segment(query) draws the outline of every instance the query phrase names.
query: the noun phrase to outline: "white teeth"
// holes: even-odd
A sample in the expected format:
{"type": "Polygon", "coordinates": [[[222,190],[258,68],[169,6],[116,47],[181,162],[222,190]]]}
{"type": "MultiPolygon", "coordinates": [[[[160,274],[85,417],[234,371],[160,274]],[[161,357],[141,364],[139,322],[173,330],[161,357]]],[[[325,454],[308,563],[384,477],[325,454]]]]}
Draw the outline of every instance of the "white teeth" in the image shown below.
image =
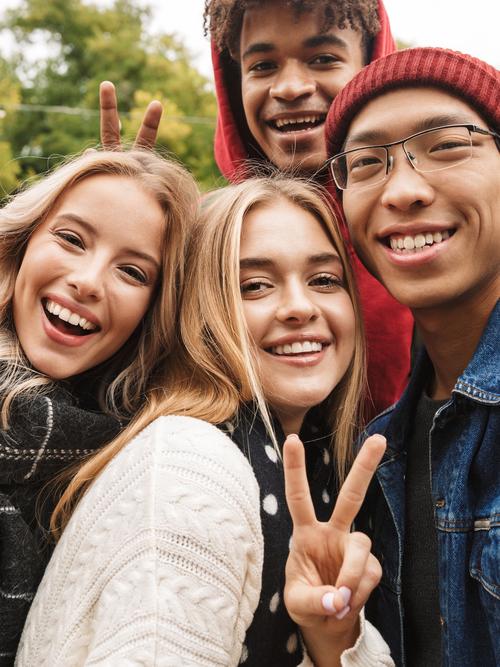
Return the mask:
{"type": "Polygon", "coordinates": [[[97,325],[91,322],[66,308],[64,308],[52,300],[46,300],[45,308],[48,312],[58,317],[62,320],[76,326],[78,325],[85,330],[92,330],[97,328],[97,325]]]}
{"type": "Polygon", "coordinates": [[[300,354],[307,352],[319,352],[322,350],[323,344],[318,342],[310,341],[305,341],[301,342],[293,342],[292,345],[287,344],[271,348],[272,353],[278,355],[300,354]]]}
{"type": "Polygon", "coordinates": [[[278,129],[286,125],[294,124],[309,123],[314,123],[321,120],[321,115],[311,115],[309,116],[300,117],[292,118],[281,118],[276,120],[275,124],[278,129]]]}
{"type": "Polygon", "coordinates": [[[63,308],[58,317],[62,320],[68,322],[72,314],[70,310],[66,308],[63,308]]]}
{"type": "Polygon", "coordinates": [[[414,249],[415,247],[415,243],[413,238],[409,236],[405,236],[404,241],[404,245],[405,249],[410,250],[414,249]]]}
{"type": "Polygon", "coordinates": [[[415,247],[418,248],[423,248],[424,245],[425,247],[426,241],[425,236],[422,234],[418,234],[415,238],[415,247]]]}
{"type": "Polygon", "coordinates": [[[396,237],[390,237],[390,246],[392,250],[402,254],[412,254],[416,252],[420,252],[426,248],[450,238],[451,235],[449,230],[445,230],[442,232],[434,232],[420,233],[413,236],[408,235],[396,237]]]}

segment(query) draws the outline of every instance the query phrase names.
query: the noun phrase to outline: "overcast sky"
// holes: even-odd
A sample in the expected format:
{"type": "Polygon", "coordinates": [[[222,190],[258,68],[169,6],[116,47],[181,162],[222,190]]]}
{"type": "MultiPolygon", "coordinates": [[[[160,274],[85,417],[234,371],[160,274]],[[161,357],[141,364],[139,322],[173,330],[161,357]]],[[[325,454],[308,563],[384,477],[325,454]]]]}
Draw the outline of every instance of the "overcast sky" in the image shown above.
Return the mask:
{"type": "MultiPolygon", "coordinates": [[[[410,0],[384,0],[390,19],[394,37],[406,43],[417,46],[443,46],[475,55],[500,69],[500,47],[498,37],[500,26],[500,0],[421,0],[410,2],[410,0]]],[[[154,10],[153,30],[170,33],[176,31],[195,57],[194,63],[204,75],[211,77],[211,69],[209,45],[203,34],[202,26],[203,0],[137,0],[144,4],[149,4],[154,10]]],[[[20,5],[20,0],[0,0],[1,6],[6,8],[20,5]]],[[[112,4],[112,0],[98,0],[102,4],[112,4]]]]}

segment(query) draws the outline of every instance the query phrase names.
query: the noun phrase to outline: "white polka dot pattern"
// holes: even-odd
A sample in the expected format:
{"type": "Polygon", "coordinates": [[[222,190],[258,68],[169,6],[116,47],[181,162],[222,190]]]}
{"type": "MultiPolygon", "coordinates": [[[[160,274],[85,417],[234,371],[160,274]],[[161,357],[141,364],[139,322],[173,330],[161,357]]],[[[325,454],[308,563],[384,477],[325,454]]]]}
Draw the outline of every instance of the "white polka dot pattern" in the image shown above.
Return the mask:
{"type": "Polygon", "coordinates": [[[298,639],[297,634],[293,633],[289,638],[286,647],[289,654],[293,653],[297,650],[298,644],[298,639]]]}
{"type": "Polygon", "coordinates": [[[263,507],[266,513],[271,515],[275,515],[278,509],[278,505],[276,497],[271,493],[264,498],[263,503],[263,507]]]}
{"type": "Polygon", "coordinates": [[[280,596],[279,592],[276,592],[271,599],[269,607],[271,612],[275,613],[277,609],[280,602],[280,596]]]}
{"type": "Polygon", "coordinates": [[[275,464],[278,460],[278,455],[276,450],[273,446],[269,445],[266,445],[265,448],[266,453],[269,459],[275,464]]]}

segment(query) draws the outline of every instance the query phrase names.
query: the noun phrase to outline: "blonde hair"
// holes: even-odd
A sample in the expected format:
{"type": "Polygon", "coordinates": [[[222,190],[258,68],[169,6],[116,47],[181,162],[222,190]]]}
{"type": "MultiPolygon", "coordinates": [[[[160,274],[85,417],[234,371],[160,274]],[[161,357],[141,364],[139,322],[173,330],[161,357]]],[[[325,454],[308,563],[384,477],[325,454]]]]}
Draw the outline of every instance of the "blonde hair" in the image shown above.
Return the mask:
{"type": "Polygon", "coordinates": [[[186,258],[185,283],[179,321],[179,334],[174,352],[162,369],[151,381],[146,404],[130,425],[111,443],[102,449],[80,468],[62,497],[52,517],[51,526],[56,538],[64,527],[83,492],[116,454],[141,430],[159,416],[173,414],[195,417],[217,425],[235,418],[243,405],[254,402],[275,442],[271,421],[259,378],[259,371],[244,317],[240,287],[239,268],[241,231],[245,217],[253,208],[283,200],[306,210],[316,217],[324,227],[343,263],[347,288],[356,314],[355,347],[353,357],[343,378],[324,403],[326,421],[334,434],[338,475],[342,479],[350,459],[351,447],[358,425],[365,380],[364,336],[360,304],[349,260],[331,208],[326,202],[324,190],[295,178],[280,176],[271,178],[254,178],[211,195],[194,228],[186,258]]]}
{"type": "Polygon", "coordinates": [[[184,254],[189,221],[193,219],[199,195],[193,179],[184,168],[151,152],[133,150],[126,152],[105,152],[89,151],[58,168],[13,197],[0,212],[0,362],[0,395],[2,399],[2,426],[7,428],[9,407],[16,395],[47,391],[53,386],[53,379],[33,369],[24,354],[15,331],[12,314],[12,302],[15,283],[25,250],[31,236],[64,195],[77,183],[88,177],[99,174],[126,176],[159,203],[164,213],[164,225],[162,256],[162,273],[148,310],[136,331],[119,351],[95,370],[101,379],[98,399],[102,411],[128,417],[140,408],[147,382],[156,365],[168,356],[175,335],[172,315],[176,312],[179,298],[179,287],[183,281],[184,254]]]}

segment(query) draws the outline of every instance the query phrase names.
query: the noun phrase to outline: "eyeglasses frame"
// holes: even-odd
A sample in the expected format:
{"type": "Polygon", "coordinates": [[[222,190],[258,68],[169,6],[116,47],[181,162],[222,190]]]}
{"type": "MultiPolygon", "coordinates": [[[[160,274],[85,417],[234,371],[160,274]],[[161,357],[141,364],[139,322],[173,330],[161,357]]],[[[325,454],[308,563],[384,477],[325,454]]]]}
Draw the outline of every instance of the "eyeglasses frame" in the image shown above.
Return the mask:
{"type": "MultiPolygon", "coordinates": [[[[460,165],[453,165],[426,172],[419,170],[414,164],[406,148],[405,143],[414,138],[424,134],[443,129],[463,127],[469,131],[469,137],[474,132],[485,135],[494,137],[497,147],[500,152],[500,135],[492,130],[487,130],[475,124],[461,123],[431,128],[418,132],[405,138],[405,139],[385,144],[363,146],[339,153],[333,156],[326,161],[327,166],[338,190],[345,192],[347,189],[339,186],[335,179],[332,166],[333,161],[339,158],[354,152],[370,148],[383,148],[386,152],[386,167],[384,177],[379,181],[357,188],[353,188],[356,190],[361,189],[382,183],[387,179],[389,168],[392,164],[392,160],[388,148],[401,144],[405,155],[412,167],[421,173],[432,173],[432,171],[440,171],[445,169],[452,168],[460,165]]],[[[463,162],[468,162],[469,158],[463,162]]]]}

